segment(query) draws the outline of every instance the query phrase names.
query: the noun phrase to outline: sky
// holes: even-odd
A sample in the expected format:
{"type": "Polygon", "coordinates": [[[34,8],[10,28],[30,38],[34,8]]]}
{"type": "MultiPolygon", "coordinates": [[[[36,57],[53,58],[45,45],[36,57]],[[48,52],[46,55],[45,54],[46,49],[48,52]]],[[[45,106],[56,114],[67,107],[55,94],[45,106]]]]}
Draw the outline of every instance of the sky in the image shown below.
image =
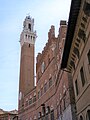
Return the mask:
{"type": "Polygon", "coordinates": [[[23,28],[23,22],[26,16],[30,15],[33,19],[34,17],[34,28],[37,32],[37,37],[35,45],[35,58],[40,51],[41,53],[48,39],[48,32],[52,24],[53,25],[55,26],[56,37],[58,34],[58,32],[60,24],[60,20],[67,20],[68,23],[68,19],[70,8],[71,0],[0,0],[0,108],[5,110],[8,111],[16,109],[18,109],[18,97],[19,83],[20,63],[20,42],[19,44],[20,39],[20,35],[23,28]]]}

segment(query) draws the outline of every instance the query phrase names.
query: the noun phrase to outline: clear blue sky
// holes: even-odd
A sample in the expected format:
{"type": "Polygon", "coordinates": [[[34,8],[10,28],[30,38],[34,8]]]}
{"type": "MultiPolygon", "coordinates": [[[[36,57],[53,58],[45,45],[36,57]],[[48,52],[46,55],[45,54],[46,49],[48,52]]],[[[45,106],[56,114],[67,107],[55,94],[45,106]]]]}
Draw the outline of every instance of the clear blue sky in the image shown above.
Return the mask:
{"type": "Polygon", "coordinates": [[[35,29],[37,32],[38,37],[37,38],[35,46],[36,48],[36,56],[38,52],[41,52],[44,46],[47,41],[48,37],[48,32],[50,28],[51,25],[55,25],[56,31],[56,36],[59,28],[60,20],[68,20],[69,13],[71,0],[0,0],[0,108],[4,109],[5,110],[9,110],[18,109],[18,92],[19,80],[20,54],[20,42],[19,44],[20,34],[21,33],[23,26],[23,22],[27,14],[28,15],[29,14],[34,18],[35,22],[35,29]]]}

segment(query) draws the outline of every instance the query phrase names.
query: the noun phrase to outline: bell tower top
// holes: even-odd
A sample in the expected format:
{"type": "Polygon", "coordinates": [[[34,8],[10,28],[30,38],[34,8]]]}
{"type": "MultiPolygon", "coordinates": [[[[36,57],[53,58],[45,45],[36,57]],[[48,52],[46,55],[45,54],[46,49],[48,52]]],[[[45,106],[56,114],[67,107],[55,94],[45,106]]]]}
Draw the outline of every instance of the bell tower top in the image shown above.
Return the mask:
{"type": "Polygon", "coordinates": [[[33,32],[34,22],[34,18],[33,20],[30,16],[26,16],[25,21],[23,23],[23,30],[25,31],[29,31],[33,32]]]}
{"type": "Polygon", "coordinates": [[[22,47],[24,43],[34,44],[36,39],[36,31],[34,31],[34,19],[29,16],[26,16],[26,17],[23,23],[23,30],[20,37],[20,43],[22,47]]]}

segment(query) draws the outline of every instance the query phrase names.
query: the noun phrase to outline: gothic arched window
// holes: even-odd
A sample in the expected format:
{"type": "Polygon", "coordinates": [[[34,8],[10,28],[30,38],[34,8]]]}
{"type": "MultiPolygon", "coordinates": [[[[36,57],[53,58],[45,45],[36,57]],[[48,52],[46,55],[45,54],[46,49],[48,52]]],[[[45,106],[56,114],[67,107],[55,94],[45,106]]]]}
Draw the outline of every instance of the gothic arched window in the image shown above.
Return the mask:
{"type": "Polygon", "coordinates": [[[28,24],[28,28],[31,32],[31,24],[28,24]]]}

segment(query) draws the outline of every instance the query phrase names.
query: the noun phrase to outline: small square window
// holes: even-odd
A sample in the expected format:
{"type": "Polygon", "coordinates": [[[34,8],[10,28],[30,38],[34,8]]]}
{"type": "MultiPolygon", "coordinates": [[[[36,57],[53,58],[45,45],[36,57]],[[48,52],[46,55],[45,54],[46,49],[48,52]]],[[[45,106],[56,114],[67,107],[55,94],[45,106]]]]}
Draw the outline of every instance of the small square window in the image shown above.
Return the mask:
{"type": "Polygon", "coordinates": [[[84,74],[83,67],[81,67],[80,72],[82,85],[83,87],[85,84],[85,78],[84,74]]]}
{"type": "Polygon", "coordinates": [[[49,81],[49,87],[53,86],[52,85],[52,78],[50,78],[49,81]]]}
{"type": "Polygon", "coordinates": [[[44,94],[47,90],[47,83],[45,83],[44,86],[44,94]]]}
{"type": "Polygon", "coordinates": [[[30,43],[29,46],[30,48],[30,43]]]}
{"type": "Polygon", "coordinates": [[[78,84],[76,79],[75,84],[76,93],[78,96],[79,91],[78,90],[78,84]]]}
{"type": "Polygon", "coordinates": [[[37,101],[36,100],[36,94],[33,98],[33,102],[37,101]]]}
{"type": "Polygon", "coordinates": [[[41,94],[39,90],[38,93],[38,99],[39,99],[41,94]]]}
{"type": "Polygon", "coordinates": [[[29,105],[32,104],[32,99],[33,98],[29,99],[29,105]]]}

